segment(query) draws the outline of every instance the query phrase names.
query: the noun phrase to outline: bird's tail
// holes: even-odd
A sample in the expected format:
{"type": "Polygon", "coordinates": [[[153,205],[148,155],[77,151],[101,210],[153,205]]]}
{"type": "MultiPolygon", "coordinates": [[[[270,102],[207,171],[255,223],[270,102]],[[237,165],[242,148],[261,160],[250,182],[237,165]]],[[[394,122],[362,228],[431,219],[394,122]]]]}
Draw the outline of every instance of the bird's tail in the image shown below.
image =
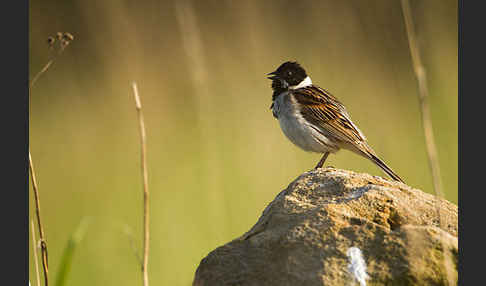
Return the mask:
{"type": "Polygon", "coordinates": [[[389,167],[379,158],[375,155],[373,154],[369,154],[370,156],[370,160],[380,167],[383,171],[393,179],[400,182],[404,183],[404,181],[389,167]]]}
{"type": "Polygon", "coordinates": [[[371,148],[366,142],[364,147],[363,145],[361,146],[365,148],[362,148],[366,150],[360,150],[365,156],[378,166],[389,176],[393,179],[400,182],[404,183],[404,182],[391,168],[386,165],[384,161],[377,157],[376,153],[371,148]]]}

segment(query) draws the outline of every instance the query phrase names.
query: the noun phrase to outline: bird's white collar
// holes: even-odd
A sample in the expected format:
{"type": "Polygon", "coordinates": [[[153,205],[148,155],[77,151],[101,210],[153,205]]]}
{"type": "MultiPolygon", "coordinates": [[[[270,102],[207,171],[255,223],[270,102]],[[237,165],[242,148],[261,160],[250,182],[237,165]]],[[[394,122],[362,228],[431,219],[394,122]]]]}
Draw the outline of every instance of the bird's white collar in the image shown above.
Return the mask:
{"type": "Polygon", "coordinates": [[[294,90],[297,89],[302,88],[312,85],[312,82],[310,77],[308,75],[306,78],[297,85],[293,86],[291,86],[288,88],[294,90]]]}

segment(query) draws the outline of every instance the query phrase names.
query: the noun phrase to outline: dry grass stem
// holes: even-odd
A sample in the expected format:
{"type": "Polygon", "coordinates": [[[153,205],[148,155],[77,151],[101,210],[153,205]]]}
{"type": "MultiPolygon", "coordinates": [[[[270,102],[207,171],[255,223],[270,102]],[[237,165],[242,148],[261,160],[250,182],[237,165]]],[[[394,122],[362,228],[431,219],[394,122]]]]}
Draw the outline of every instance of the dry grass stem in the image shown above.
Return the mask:
{"type": "MultiPolygon", "coordinates": [[[[40,216],[40,202],[37,182],[31,154],[30,149],[29,150],[29,169],[31,177],[33,189],[34,190],[35,210],[39,231],[39,239],[41,248],[42,260],[45,282],[45,286],[48,286],[48,264],[47,243],[45,238],[40,216]]],[[[65,33],[57,32],[57,38],[58,38],[57,42],[60,43],[59,47],[54,55],[50,59],[42,69],[37,73],[29,83],[29,111],[31,106],[30,102],[31,98],[32,88],[41,75],[45,73],[49,68],[55,60],[57,56],[61,54],[74,38],[71,34],[66,32],[65,33]]],[[[50,49],[54,49],[54,45],[57,41],[52,37],[48,37],[48,44],[50,49]]]]}
{"type": "Polygon", "coordinates": [[[418,81],[420,107],[423,127],[428,157],[429,164],[432,174],[435,194],[443,199],[444,195],[442,189],[442,184],[438,159],[437,150],[434,138],[431,116],[428,101],[428,91],[426,73],[422,63],[418,46],[416,39],[413,21],[412,19],[410,5],[408,0],[402,0],[401,2],[408,38],[414,71],[418,81]]]}
{"type": "MultiPolygon", "coordinates": [[[[28,88],[32,88],[32,87],[42,74],[44,74],[49,68],[53,62],[54,62],[55,58],[51,59],[50,59],[46,64],[34,77],[31,81],[30,83],[30,87],[28,88]]],[[[30,92],[29,93],[30,95],[30,92]]]]}
{"type": "Polygon", "coordinates": [[[143,278],[143,286],[149,286],[148,275],[148,268],[147,270],[149,251],[149,237],[150,233],[149,228],[149,201],[148,178],[146,156],[146,136],[144,120],[142,111],[142,107],[136,83],[134,82],[132,85],[136,106],[138,117],[140,134],[141,146],[141,168],[143,179],[144,208],[144,214],[143,219],[144,231],[143,254],[142,270],[143,278]]]}
{"type": "Polygon", "coordinates": [[[42,258],[43,271],[44,271],[45,286],[48,286],[48,264],[47,245],[41,221],[40,212],[40,202],[39,198],[37,180],[36,181],[35,170],[32,161],[30,150],[29,151],[29,167],[34,194],[35,206],[36,207],[35,211],[38,225],[41,250],[42,258]]]}
{"type": "Polygon", "coordinates": [[[40,281],[40,277],[38,261],[37,250],[37,243],[35,237],[35,231],[34,222],[32,219],[31,221],[32,234],[33,248],[34,260],[35,264],[35,268],[36,276],[37,286],[41,286],[40,281]]]}
{"type": "MultiPolygon", "coordinates": [[[[402,9],[409,42],[409,46],[411,53],[413,66],[418,82],[420,107],[427,151],[429,164],[432,174],[435,194],[440,198],[444,198],[440,173],[437,151],[434,139],[431,116],[428,101],[428,91],[426,73],[421,61],[419,49],[416,39],[413,21],[410,9],[410,4],[408,0],[401,0],[402,9]]],[[[445,264],[444,266],[447,272],[450,285],[453,285],[451,277],[454,270],[450,266],[445,264]]],[[[441,210],[440,201],[437,201],[437,211],[439,227],[442,227],[441,210]]]]}

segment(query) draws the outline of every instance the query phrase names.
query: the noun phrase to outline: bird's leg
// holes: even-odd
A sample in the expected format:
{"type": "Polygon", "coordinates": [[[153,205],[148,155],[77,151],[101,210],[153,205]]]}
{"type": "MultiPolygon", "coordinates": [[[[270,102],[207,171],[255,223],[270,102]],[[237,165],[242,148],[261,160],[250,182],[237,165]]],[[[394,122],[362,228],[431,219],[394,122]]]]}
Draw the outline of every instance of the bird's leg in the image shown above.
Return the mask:
{"type": "Polygon", "coordinates": [[[324,153],[324,154],[318,163],[315,168],[316,169],[322,168],[322,167],[328,156],[330,152],[328,152],[324,153]]]}

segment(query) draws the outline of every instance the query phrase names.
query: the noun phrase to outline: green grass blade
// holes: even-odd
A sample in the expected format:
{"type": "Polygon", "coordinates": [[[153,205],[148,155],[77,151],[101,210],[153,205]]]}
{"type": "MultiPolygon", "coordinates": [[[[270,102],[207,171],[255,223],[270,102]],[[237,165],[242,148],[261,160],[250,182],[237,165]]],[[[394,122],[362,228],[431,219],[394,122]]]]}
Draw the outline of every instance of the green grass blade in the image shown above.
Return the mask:
{"type": "Polygon", "coordinates": [[[55,286],[64,286],[71,268],[72,261],[73,255],[77,246],[83,238],[87,227],[90,220],[83,218],[76,229],[73,233],[69,239],[65,248],[62,255],[61,261],[60,268],[57,274],[55,286]]]}

